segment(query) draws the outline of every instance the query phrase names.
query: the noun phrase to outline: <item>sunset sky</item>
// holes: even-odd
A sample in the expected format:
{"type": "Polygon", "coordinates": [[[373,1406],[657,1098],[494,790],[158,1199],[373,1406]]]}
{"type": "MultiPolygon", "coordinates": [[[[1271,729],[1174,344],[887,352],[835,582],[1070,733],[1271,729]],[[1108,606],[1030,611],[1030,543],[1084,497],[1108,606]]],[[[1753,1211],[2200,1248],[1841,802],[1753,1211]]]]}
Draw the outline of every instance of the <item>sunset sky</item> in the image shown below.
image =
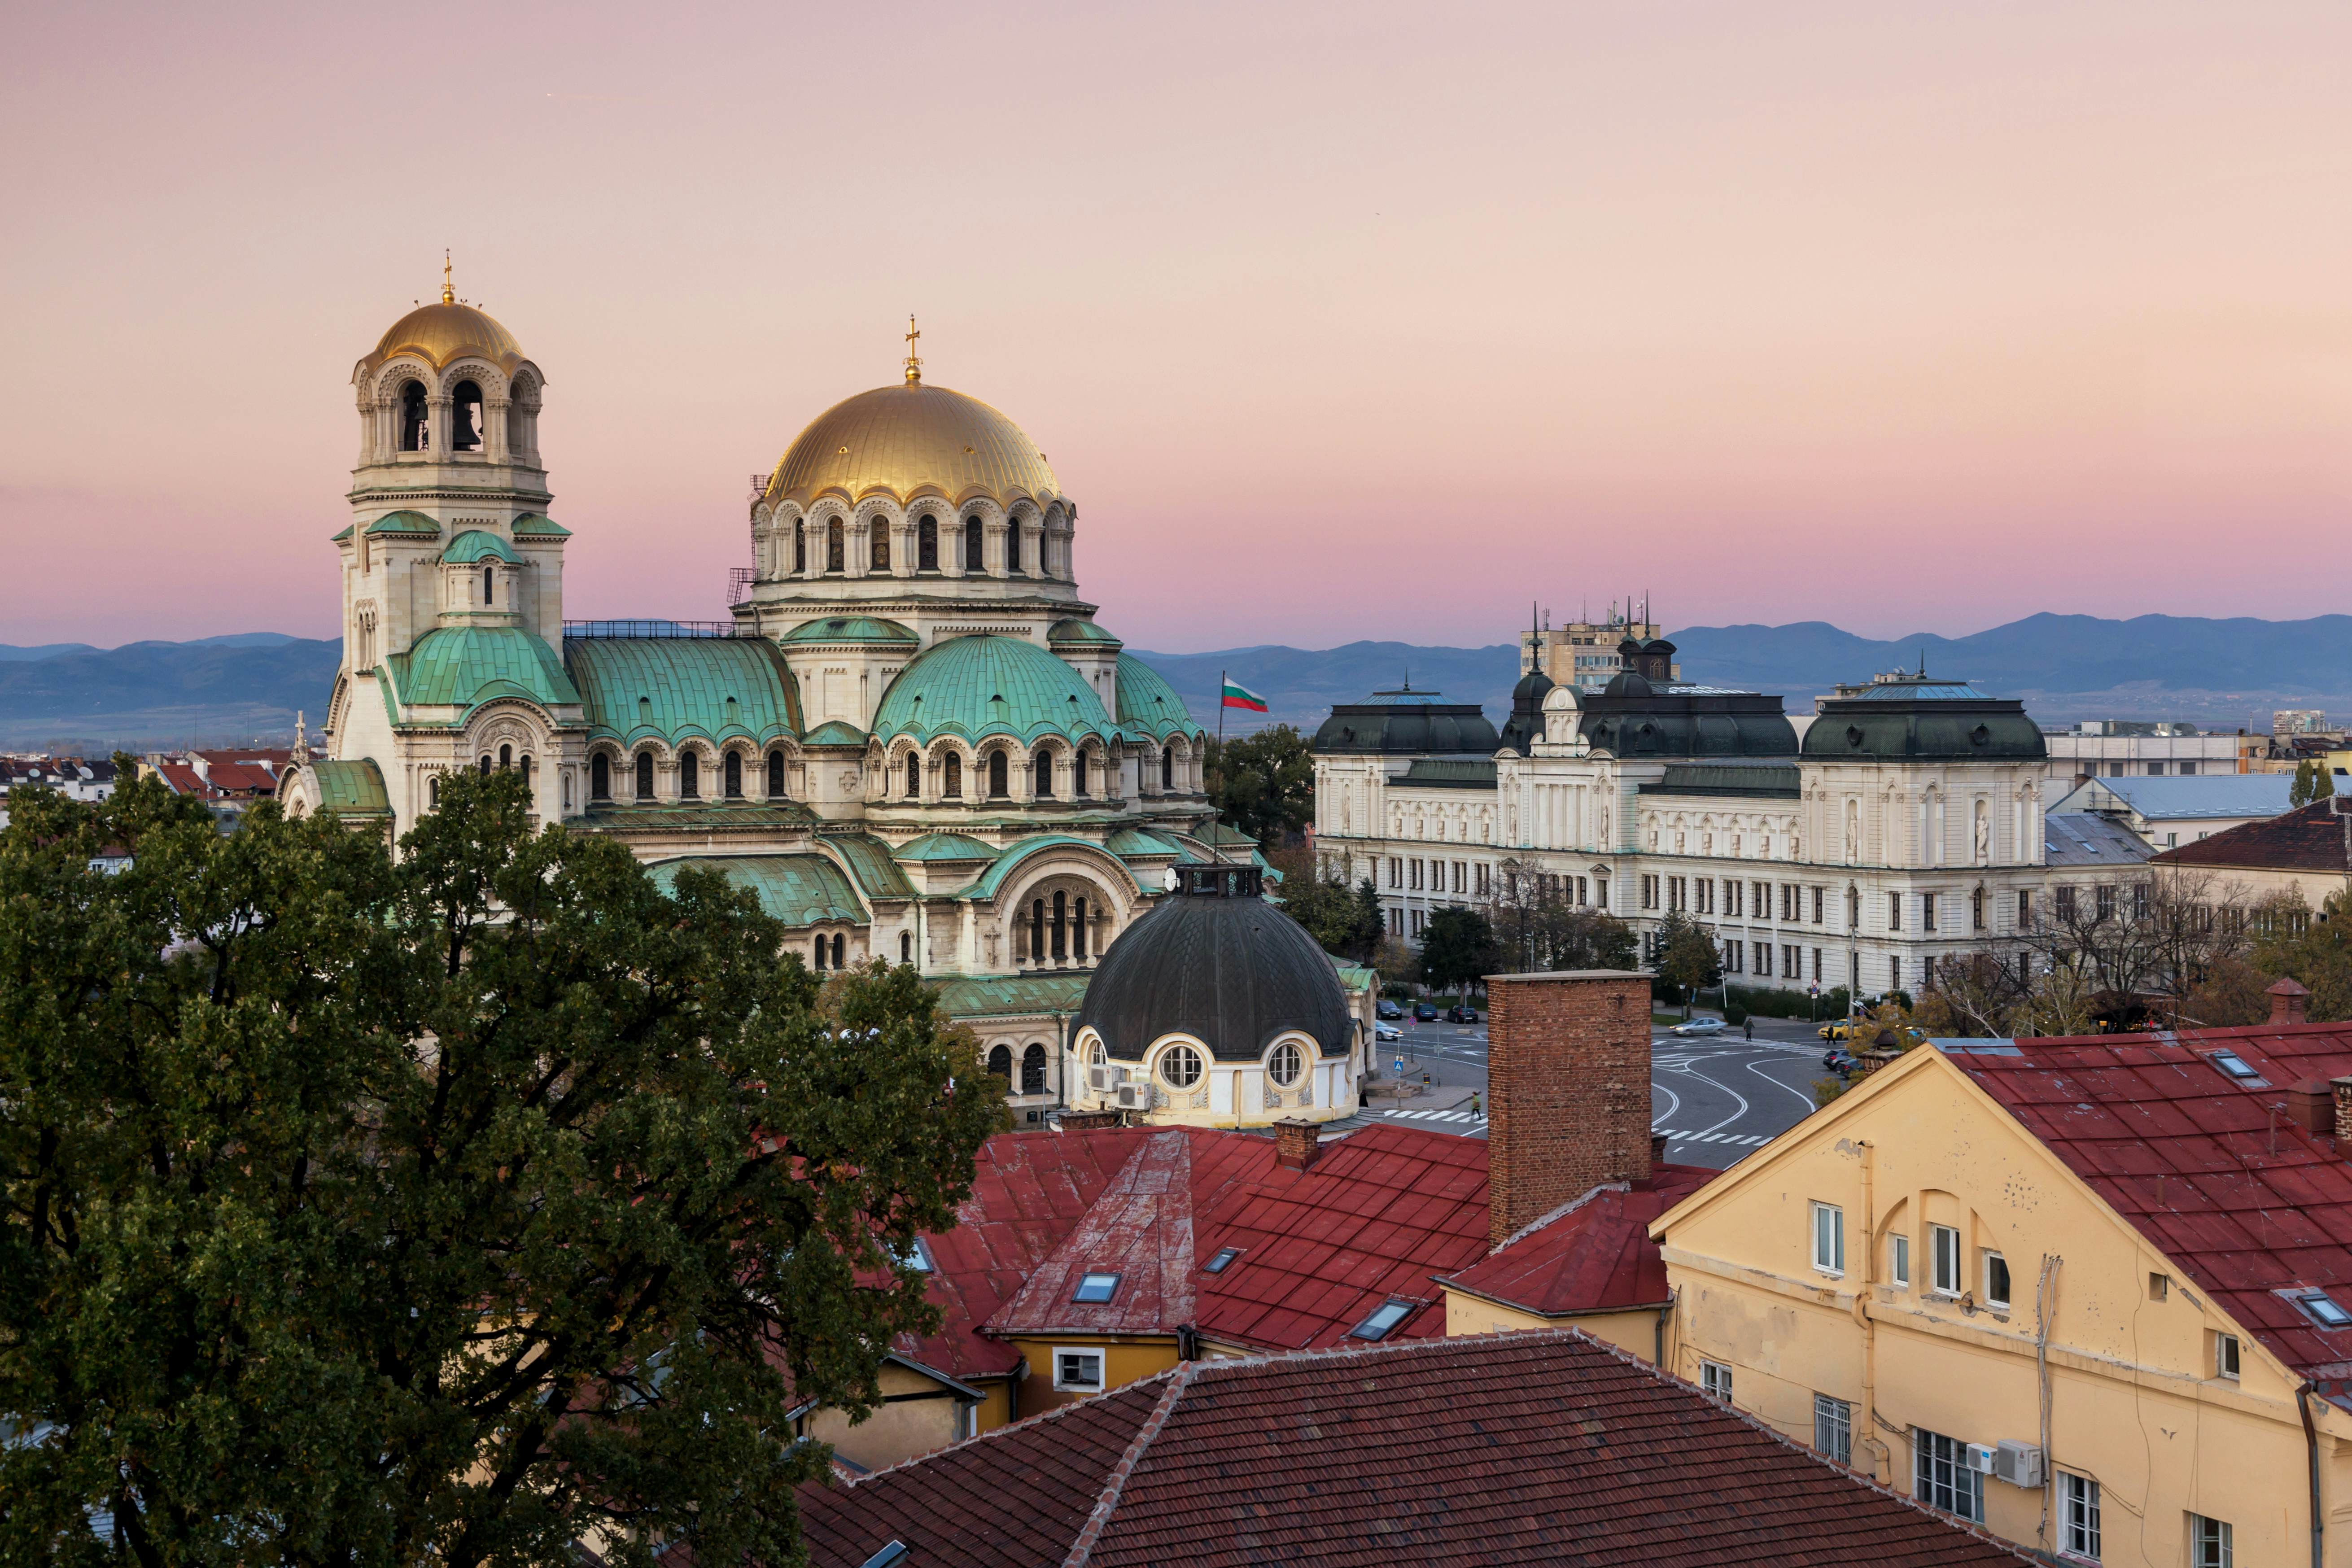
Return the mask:
{"type": "Polygon", "coordinates": [[[333,636],[336,531],[358,439],[351,367],[456,258],[457,290],[502,321],[550,377],[541,436],[569,550],[567,614],[718,617],[728,568],[749,563],[746,486],[829,403],[896,379],[907,313],[920,316],[928,379],[996,404],[1036,438],[1081,509],[1077,571],[1104,623],[1139,647],[1504,641],[1540,598],[1563,617],[1646,586],[1669,626],[1826,619],[1870,635],[1969,631],[2036,611],[2299,616],[2344,609],[2352,531],[2352,5],[2314,4],[1551,4],[1515,5],[49,6],[13,11],[0,76],[7,215],[0,314],[0,642],[121,641],[268,629],[333,636]]]}

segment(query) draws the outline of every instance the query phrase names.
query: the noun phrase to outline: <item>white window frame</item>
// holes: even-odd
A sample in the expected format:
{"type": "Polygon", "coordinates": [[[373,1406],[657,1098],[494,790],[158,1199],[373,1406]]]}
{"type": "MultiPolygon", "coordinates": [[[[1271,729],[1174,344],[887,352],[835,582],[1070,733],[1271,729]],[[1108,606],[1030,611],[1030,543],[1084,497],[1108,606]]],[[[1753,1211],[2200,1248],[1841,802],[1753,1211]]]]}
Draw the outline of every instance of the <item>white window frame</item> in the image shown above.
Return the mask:
{"type": "Polygon", "coordinates": [[[1703,1394],[1727,1405],[1733,1405],[1733,1369],[1726,1363],[1702,1359],[1700,1365],[1700,1384],[1703,1394]]]}
{"type": "Polygon", "coordinates": [[[2214,1376],[2238,1382],[2242,1375],[2242,1345],[2238,1336],[2216,1331],[2214,1338],[2214,1376]]]}
{"type": "Polygon", "coordinates": [[[1996,1264],[2003,1274],[2008,1273],[2005,1256],[1997,1249],[1982,1249],[1981,1277],[1983,1285],[1983,1301],[1987,1306],[2006,1309],[2011,1303],[2009,1291],[2014,1289],[2013,1277],[2009,1282],[2009,1289],[1997,1295],[1993,1288],[1996,1264]]]}
{"type": "Polygon", "coordinates": [[[1814,1447],[1820,1452],[1842,1464],[1851,1466],[1853,1405],[1848,1402],[1817,1393],[1814,1396],[1814,1447]]]}
{"type": "Polygon", "coordinates": [[[1842,1278],[1844,1271],[1844,1237],[1843,1211],[1840,1206],[1816,1201],[1811,1204],[1812,1266],[1816,1271],[1842,1278]]]}
{"type": "Polygon", "coordinates": [[[1957,1298],[1964,1289],[1960,1249],[1960,1235],[1958,1228],[1931,1223],[1929,1228],[1931,1258],[1930,1290],[1934,1294],[1957,1298]]]}
{"type": "Polygon", "coordinates": [[[2228,1522],[2192,1513],[2189,1517],[2190,1568],[2234,1568],[2233,1527],[2228,1522]]]}
{"type": "Polygon", "coordinates": [[[1055,1346],[1053,1350],[1053,1386],[1055,1390],[1080,1393],[1100,1393],[1107,1387],[1107,1354],[1104,1346],[1055,1346]],[[1077,1382],[1066,1379],[1064,1362],[1065,1356],[1092,1358],[1096,1376],[1092,1382],[1077,1382]]]}
{"type": "Polygon", "coordinates": [[[1914,1457],[1914,1500],[1974,1522],[1984,1522],[1983,1476],[1968,1466],[1966,1442],[1916,1427],[1912,1432],[1914,1457]]]}
{"type": "Polygon", "coordinates": [[[1893,1284],[1907,1289],[1911,1286],[1911,1237],[1907,1234],[1898,1233],[1890,1237],[1890,1279],[1893,1284]]]}
{"type": "Polygon", "coordinates": [[[2059,1515],[2059,1540],[2061,1555],[2076,1561],[2094,1563],[2100,1561],[2102,1547],[2102,1511],[2099,1482],[2089,1478],[2061,1470],[2057,1472],[2059,1515]]]}

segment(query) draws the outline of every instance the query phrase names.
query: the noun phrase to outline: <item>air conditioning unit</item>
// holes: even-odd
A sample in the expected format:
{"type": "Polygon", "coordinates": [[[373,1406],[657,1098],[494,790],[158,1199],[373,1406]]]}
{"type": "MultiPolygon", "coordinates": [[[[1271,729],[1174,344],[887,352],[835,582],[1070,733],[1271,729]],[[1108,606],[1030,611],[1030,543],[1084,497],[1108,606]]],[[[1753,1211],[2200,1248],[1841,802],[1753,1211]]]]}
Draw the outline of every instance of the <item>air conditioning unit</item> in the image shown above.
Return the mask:
{"type": "Polygon", "coordinates": [[[1119,1080],[1121,1069],[1108,1065],[1091,1064],[1087,1068],[1087,1084],[1089,1091],[1097,1094],[1108,1094],[1119,1080]]]}
{"type": "Polygon", "coordinates": [[[1995,1447],[1990,1473],[1997,1479],[2023,1489],[2039,1489],[2045,1485],[2044,1454],[2040,1447],[2011,1439],[2003,1439],[1995,1447]]]}
{"type": "Polygon", "coordinates": [[[1119,1083],[1112,1090],[1113,1103],[1117,1109],[1124,1110],[1149,1110],[1151,1102],[1150,1089],[1149,1084],[1132,1083],[1119,1083]]]}
{"type": "Polygon", "coordinates": [[[1994,1473],[1995,1447],[1969,1442],[1966,1447],[1966,1465],[1968,1468],[1978,1473],[1990,1476],[1994,1473]]]}

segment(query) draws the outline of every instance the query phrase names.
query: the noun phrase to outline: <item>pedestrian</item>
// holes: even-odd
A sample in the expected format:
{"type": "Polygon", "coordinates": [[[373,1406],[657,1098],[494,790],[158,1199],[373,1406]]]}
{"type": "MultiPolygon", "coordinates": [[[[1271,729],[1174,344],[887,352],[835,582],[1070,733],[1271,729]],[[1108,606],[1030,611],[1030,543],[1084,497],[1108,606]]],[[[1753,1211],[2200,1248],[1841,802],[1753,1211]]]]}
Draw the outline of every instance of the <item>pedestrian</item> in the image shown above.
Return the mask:
{"type": "Polygon", "coordinates": [[[1475,1120],[1481,1118],[1483,1114],[1480,1098],[1477,1092],[1474,1090],[1470,1098],[1468,1108],[1471,1117],[1475,1120]]]}
{"type": "Polygon", "coordinates": [[[1752,1041],[1754,1035],[1752,1018],[1743,1018],[1743,1025],[1744,1037],[1748,1040],[1752,1041]]]}

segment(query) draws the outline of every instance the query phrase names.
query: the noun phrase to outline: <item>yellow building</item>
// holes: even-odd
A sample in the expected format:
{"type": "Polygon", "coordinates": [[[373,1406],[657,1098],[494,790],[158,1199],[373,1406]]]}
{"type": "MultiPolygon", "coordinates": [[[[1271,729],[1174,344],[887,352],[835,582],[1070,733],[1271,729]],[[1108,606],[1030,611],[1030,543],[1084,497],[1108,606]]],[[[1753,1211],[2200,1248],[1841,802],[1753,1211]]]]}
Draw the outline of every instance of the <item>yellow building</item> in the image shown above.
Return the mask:
{"type": "Polygon", "coordinates": [[[2174,1565],[2352,1563],[2352,1171],[2337,1151],[2336,1104],[2352,1105],[2351,1030],[2283,1021],[2178,1038],[1989,1042],[1965,1054],[1917,1049],[1671,1208],[1650,1226],[1674,1289],[1666,1365],[1707,1391],[1887,1484],[2028,1546],[2081,1560],[2174,1565]]]}

